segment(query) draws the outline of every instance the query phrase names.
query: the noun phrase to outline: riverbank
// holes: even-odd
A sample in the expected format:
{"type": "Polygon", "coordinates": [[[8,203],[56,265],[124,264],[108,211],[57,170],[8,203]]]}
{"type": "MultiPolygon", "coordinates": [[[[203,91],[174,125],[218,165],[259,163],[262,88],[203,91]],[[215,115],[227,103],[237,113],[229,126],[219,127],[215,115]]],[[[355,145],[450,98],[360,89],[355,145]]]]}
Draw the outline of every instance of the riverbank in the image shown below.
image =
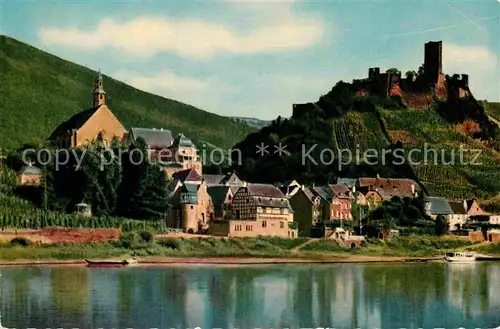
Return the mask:
{"type": "MultiPolygon", "coordinates": [[[[248,257],[244,258],[240,257],[205,257],[201,258],[195,257],[146,257],[136,259],[137,263],[132,267],[145,266],[179,265],[186,264],[225,265],[238,265],[293,264],[324,264],[347,263],[358,263],[362,264],[373,263],[405,263],[438,262],[444,261],[442,257],[420,257],[408,258],[398,257],[352,256],[345,257],[332,257],[321,259],[291,258],[256,258],[248,257]]],[[[35,266],[87,266],[86,260],[69,260],[65,261],[51,260],[34,261],[18,260],[16,261],[0,262],[0,267],[35,266]]],[[[109,259],[100,259],[100,261],[120,261],[125,258],[111,258],[109,259]]]]}
{"type": "Polygon", "coordinates": [[[84,259],[101,260],[120,260],[134,258],[138,259],[140,264],[148,265],[177,264],[273,264],[296,263],[365,263],[422,262],[437,261],[442,258],[445,252],[460,249],[469,249],[492,255],[500,255],[499,244],[480,244],[451,237],[441,237],[423,236],[395,238],[386,242],[368,239],[360,248],[344,248],[331,239],[312,239],[306,238],[290,239],[271,237],[247,238],[228,238],[199,237],[183,238],[142,236],[134,234],[124,235],[117,241],[99,242],[79,244],[54,244],[32,243],[18,238],[0,244],[0,266],[20,265],[25,266],[43,266],[47,265],[68,266],[85,266],[84,259]]]}

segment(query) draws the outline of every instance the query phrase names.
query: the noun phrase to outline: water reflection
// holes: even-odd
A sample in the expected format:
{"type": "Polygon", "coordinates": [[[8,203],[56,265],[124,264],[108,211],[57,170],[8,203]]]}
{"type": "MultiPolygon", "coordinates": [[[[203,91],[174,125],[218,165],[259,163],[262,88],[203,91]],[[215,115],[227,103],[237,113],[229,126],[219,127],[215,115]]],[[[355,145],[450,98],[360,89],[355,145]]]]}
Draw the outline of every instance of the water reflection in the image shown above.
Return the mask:
{"type": "Polygon", "coordinates": [[[226,266],[179,266],[163,268],[97,269],[75,268],[2,268],[2,321],[4,326],[14,328],[82,328],[90,326],[104,328],[193,328],[199,326],[203,328],[303,328],[307,327],[374,328],[497,327],[500,323],[499,277],[500,263],[480,263],[474,264],[358,265],[351,264],[331,265],[226,266]]]}

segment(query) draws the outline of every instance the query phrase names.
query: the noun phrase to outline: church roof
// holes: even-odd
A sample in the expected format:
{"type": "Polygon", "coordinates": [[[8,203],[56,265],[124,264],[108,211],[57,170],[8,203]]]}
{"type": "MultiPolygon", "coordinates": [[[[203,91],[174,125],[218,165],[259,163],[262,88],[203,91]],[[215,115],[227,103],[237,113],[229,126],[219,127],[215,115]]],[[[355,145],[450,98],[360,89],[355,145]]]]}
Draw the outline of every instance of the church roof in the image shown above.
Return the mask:
{"type": "Polygon", "coordinates": [[[49,140],[53,140],[63,135],[68,131],[75,129],[77,130],[81,128],[94,114],[100,107],[95,107],[77,113],[71,117],[67,120],[61,123],[52,133],[49,137],[49,140]]]}
{"type": "Polygon", "coordinates": [[[153,147],[166,148],[172,146],[173,139],[171,131],[166,129],[161,129],[139,128],[131,128],[131,133],[135,141],[139,137],[143,139],[149,147],[153,147]]]}
{"type": "Polygon", "coordinates": [[[195,147],[192,141],[181,133],[176,136],[172,144],[173,147],[195,147]]]}

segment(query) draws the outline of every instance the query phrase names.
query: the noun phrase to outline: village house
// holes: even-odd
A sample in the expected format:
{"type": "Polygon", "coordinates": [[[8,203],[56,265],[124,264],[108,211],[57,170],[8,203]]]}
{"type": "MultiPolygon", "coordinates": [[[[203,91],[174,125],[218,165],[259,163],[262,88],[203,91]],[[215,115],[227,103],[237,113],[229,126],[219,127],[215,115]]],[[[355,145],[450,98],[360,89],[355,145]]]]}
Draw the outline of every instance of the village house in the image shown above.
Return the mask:
{"type": "Polygon", "coordinates": [[[234,193],[230,186],[224,185],[218,186],[208,186],[208,194],[210,195],[214,209],[214,219],[226,219],[229,211],[234,193]]]}
{"type": "Polygon", "coordinates": [[[467,221],[468,217],[466,209],[464,207],[464,203],[459,201],[458,202],[454,201],[450,201],[448,202],[451,208],[452,212],[452,213],[449,217],[449,227],[450,231],[453,231],[460,230],[463,228],[467,221]]]}
{"type": "Polygon", "coordinates": [[[168,201],[169,207],[167,217],[167,226],[173,228],[178,228],[188,233],[202,233],[207,231],[211,222],[214,218],[214,211],[212,201],[208,193],[207,186],[200,175],[193,169],[189,169],[174,173],[172,182],[177,181],[169,188],[173,191],[168,201]]]}
{"type": "Polygon", "coordinates": [[[160,154],[172,146],[173,140],[171,131],[163,128],[158,129],[154,128],[142,128],[132,127],[128,135],[128,142],[134,142],[140,138],[144,140],[147,146],[149,156],[152,161],[157,161],[160,154]]]}
{"type": "Polygon", "coordinates": [[[412,179],[392,178],[381,178],[378,176],[375,178],[358,178],[356,185],[356,190],[364,194],[368,200],[369,197],[368,192],[373,191],[377,191],[383,201],[392,199],[395,196],[402,198],[406,197],[413,198],[418,196],[419,192],[418,185],[412,179]]]}
{"type": "Polygon", "coordinates": [[[321,218],[321,201],[320,197],[315,195],[309,188],[302,186],[299,190],[292,195],[289,199],[291,206],[294,211],[294,222],[297,222],[299,236],[304,237],[311,237],[311,229],[318,223],[318,219],[321,218]]]}
{"type": "Polygon", "coordinates": [[[22,185],[39,185],[40,183],[42,174],[40,168],[33,166],[31,163],[27,165],[22,167],[19,172],[19,184],[22,185]]]}
{"type": "Polygon", "coordinates": [[[352,212],[352,205],[353,197],[352,193],[346,186],[342,185],[329,185],[333,192],[332,204],[331,209],[331,215],[330,217],[336,220],[347,221],[353,221],[352,212]]]}
{"type": "Polygon", "coordinates": [[[178,134],[173,140],[171,145],[165,150],[160,151],[158,155],[160,162],[160,164],[169,177],[173,176],[174,173],[190,169],[195,170],[201,177],[202,173],[202,163],[197,153],[197,148],[191,140],[182,134],[178,134]]]}
{"type": "Polygon", "coordinates": [[[268,184],[247,184],[243,187],[240,187],[234,195],[231,205],[231,213],[227,220],[215,220],[211,226],[211,233],[216,236],[246,237],[251,236],[266,236],[297,237],[297,230],[293,218],[293,211],[286,196],[275,186],[268,184]]]}
{"type": "Polygon", "coordinates": [[[106,103],[106,92],[104,91],[102,75],[100,73],[96,79],[92,97],[93,99],[93,104],[92,108],[85,110],[74,115],[66,121],[62,122],[52,133],[48,139],[50,144],[55,147],[66,148],[77,147],[87,143],[89,141],[96,140],[99,136],[108,143],[116,136],[121,142],[127,137],[127,131],[108,107],[106,103]]]}
{"type": "MultiPolygon", "coordinates": [[[[342,185],[346,187],[350,190],[355,201],[357,205],[364,206],[368,206],[368,201],[365,194],[362,193],[356,189],[356,184],[357,186],[358,179],[354,178],[343,178],[339,177],[338,179],[337,177],[337,184],[335,185],[342,185]]],[[[382,199],[380,195],[376,195],[373,192],[371,196],[372,200],[372,203],[377,205],[382,202],[382,199]]]]}

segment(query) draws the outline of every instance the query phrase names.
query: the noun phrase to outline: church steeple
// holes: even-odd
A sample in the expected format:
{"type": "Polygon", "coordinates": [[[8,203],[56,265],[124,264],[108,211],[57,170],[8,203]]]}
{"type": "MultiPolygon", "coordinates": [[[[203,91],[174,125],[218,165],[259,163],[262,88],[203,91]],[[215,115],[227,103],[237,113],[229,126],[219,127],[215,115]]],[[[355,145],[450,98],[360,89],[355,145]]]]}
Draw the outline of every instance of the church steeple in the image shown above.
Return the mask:
{"type": "Polygon", "coordinates": [[[97,107],[106,103],[106,93],[104,90],[103,85],[103,81],[101,73],[99,71],[98,76],[95,80],[93,94],[93,107],[97,107]]]}

